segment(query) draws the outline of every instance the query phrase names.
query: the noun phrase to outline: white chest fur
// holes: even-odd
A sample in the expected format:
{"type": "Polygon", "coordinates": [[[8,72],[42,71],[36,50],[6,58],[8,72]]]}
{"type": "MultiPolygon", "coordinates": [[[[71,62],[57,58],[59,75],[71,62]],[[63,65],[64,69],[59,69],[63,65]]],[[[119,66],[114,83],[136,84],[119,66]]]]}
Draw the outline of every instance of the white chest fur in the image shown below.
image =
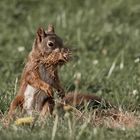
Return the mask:
{"type": "Polygon", "coordinates": [[[32,115],[33,106],[32,103],[33,105],[33,100],[36,89],[33,87],[29,85],[27,85],[24,95],[24,102],[25,100],[24,104],[24,108],[29,115],[32,115]]]}

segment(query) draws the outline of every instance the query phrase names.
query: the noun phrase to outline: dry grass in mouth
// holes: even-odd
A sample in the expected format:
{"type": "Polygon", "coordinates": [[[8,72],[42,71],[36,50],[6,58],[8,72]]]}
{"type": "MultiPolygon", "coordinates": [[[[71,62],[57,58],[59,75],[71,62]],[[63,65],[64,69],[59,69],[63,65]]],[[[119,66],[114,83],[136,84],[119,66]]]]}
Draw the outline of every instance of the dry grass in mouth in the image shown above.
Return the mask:
{"type": "Polygon", "coordinates": [[[45,58],[41,58],[42,63],[44,63],[46,68],[47,68],[53,65],[62,65],[69,61],[71,59],[72,55],[71,49],[70,51],[68,48],[63,48],[59,51],[54,51],[45,58]]]}

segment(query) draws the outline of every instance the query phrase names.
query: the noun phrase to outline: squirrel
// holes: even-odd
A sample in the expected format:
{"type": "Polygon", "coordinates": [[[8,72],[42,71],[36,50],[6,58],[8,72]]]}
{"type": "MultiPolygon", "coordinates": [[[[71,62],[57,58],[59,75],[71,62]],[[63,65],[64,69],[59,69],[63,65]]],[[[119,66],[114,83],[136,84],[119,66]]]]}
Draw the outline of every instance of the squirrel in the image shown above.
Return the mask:
{"type": "Polygon", "coordinates": [[[31,113],[30,111],[31,109],[33,96],[36,92],[41,91],[43,91],[47,96],[48,97],[52,98],[53,96],[53,89],[51,88],[55,88],[58,92],[62,99],[65,95],[64,89],[61,86],[58,74],[58,65],[61,65],[69,60],[71,53],[69,49],[63,47],[63,42],[61,38],[55,34],[54,27],[51,25],[49,25],[47,31],[45,31],[42,27],[38,28],[35,39],[33,43],[32,49],[28,56],[28,58],[24,68],[21,76],[19,88],[17,94],[11,102],[8,114],[9,118],[12,118],[14,110],[15,110],[17,106],[20,106],[22,110],[23,108],[28,111],[29,109],[29,114],[31,113]]]}
{"type": "Polygon", "coordinates": [[[34,103],[33,105],[35,110],[39,112],[41,118],[46,116],[46,114],[54,115],[53,114],[53,113],[55,106],[59,113],[63,114],[68,106],[69,109],[67,110],[71,110],[72,108],[76,108],[78,110],[83,110],[86,105],[87,109],[91,109],[100,108],[104,109],[111,108],[114,106],[109,102],[100,97],[99,97],[94,94],[75,92],[70,92],[67,94],[65,96],[61,101],[55,101],[55,100],[51,98],[46,96],[43,92],[39,92],[36,94],[34,94],[34,103]]]}

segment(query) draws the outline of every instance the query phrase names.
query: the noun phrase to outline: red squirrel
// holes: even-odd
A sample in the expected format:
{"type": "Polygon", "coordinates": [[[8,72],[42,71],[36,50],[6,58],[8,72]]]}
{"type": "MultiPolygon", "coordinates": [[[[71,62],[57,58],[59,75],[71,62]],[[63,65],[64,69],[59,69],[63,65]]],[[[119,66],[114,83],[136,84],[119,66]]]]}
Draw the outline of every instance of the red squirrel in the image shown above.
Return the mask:
{"type": "Polygon", "coordinates": [[[62,39],[58,36],[55,33],[53,25],[49,25],[47,31],[46,31],[42,28],[38,28],[35,39],[33,43],[32,49],[28,56],[28,58],[24,68],[21,76],[19,88],[17,94],[12,101],[10,105],[10,108],[8,114],[9,118],[12,118],[13,113],[17,106],[20,106],[21,108],[25,107],[23,108],[28,111],[29,109],[29,114],[31,113],[30,111],[32,108],[32,103],[33,97],[36,92],[41,91],[45,93],[48,97],[53,97],[53,88],[55,88],[62,99],[65,95],[65,93],[63,87],[61,86],[58,74],[58,65],[61,65],[68,60],[69,60],[71,53],[69,49],[65,48],[64,48],[62,39]]]}

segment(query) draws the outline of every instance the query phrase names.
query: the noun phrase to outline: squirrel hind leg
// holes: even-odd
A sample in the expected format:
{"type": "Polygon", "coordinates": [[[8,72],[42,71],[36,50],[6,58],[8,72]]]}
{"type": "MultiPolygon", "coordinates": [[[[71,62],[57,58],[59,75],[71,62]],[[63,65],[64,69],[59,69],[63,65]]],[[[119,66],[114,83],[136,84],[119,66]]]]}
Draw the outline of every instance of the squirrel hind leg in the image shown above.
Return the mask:
{"type": "Polygon", "coordinates": [[[21,109],[23,108],[23,104],[24,98],[23,96],[17,95],[12,101],[10,105],[10,107],[8,113],[8,118],[11,119],[12,119],[13,115],[14,112],[18,105],[21,109]]]}
{"type": "Polygon", "coordinates": [[[51,115],[52,117],[54,108],[55,105],[53,100],[49,101],[50,100],[46,101],[42,108],[42,111],[41,109],[39,119],[44,120],[47,116],[51,115]]]}

